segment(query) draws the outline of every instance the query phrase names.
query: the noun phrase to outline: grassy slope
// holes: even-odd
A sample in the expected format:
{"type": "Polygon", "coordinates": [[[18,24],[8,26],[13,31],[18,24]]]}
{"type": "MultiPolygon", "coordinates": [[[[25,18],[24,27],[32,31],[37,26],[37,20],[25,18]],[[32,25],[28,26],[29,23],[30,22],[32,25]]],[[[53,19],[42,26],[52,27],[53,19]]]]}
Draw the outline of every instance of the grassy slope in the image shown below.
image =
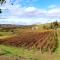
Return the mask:
{"type": "Polygon", "coordinates": [[[0,39],[3,39],[11,37],[17,35],[12,32],[0,32],[0,39]]]}

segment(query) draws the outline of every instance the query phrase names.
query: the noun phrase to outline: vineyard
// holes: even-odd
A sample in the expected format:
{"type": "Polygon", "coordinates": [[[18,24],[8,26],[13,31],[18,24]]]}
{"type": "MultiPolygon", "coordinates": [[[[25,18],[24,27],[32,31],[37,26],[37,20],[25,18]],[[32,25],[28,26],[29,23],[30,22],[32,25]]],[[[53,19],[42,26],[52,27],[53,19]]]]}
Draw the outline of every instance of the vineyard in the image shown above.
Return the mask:
{"type": "Polygon", "coordinates": [[[0,44],[9,45],[19,47],[23,47],[29,49],[34,49],[35,48],[39,50],[43,53],[45,51],[53,52],[55,50],[56,46],[55,33],[55,31],[54,30],[50,30],[50,31],[39,32],[35,32],[31,31],[32,32],[21,33],[20,35],[9,38],[4,39],[0,39],[0,44]]]}

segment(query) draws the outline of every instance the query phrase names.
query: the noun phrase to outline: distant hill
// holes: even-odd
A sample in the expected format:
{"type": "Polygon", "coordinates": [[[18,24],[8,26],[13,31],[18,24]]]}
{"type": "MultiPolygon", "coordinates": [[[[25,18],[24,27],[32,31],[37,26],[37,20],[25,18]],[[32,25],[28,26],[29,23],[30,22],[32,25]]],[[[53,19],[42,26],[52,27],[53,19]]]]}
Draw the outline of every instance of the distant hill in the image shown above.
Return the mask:
{"type": "MultiPolygon", "coordinates": [[[[0,24],[0,28],[31,28],[35,26],[39,27],[40,28],[44,28],[45,27],[50,28],[52,23],[53,26],[55,22],[53,22],[51,23],[39,24],[27,25],[20,25],[8,24],[0,24]]],[[[58,26],[59,29],[60,27],[60,22],[57,22],[58,26]]],[[[54,25],[54,27],[55,27],[55,26],[54,25]]]]}

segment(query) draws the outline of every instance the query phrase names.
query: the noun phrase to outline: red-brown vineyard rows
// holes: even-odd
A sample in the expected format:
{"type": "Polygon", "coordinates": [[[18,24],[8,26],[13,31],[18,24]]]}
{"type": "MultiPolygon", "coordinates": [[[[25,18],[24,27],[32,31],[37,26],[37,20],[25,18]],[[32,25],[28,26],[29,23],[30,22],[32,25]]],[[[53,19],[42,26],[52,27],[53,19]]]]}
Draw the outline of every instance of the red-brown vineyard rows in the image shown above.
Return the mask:
{"type": "Polygon", "coordinates": [[[54,34],[55,33],[52,29],[52,31],[40,32],[28,32],[24,34],[25,33],[23,33],[18,36],[17,36],[10,38],[4,39],[6,40],[0,39],[0,44],[9,45],[15,46],[18,47],[23,47],[29,49],[35,48],[40,50],[43,51],[48,51],[52,52],[56,46],[56,42],[54,34]]]}

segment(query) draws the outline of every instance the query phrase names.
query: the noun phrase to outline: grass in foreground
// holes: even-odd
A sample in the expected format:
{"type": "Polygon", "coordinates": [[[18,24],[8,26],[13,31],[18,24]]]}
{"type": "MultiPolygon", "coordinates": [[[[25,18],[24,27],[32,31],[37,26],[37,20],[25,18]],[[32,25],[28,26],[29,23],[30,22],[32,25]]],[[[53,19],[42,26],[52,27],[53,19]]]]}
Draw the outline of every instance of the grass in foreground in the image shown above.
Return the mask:
{"type": "MultiPolygon", "coordinates": [[[[51,54],[49,52],[45,53],[42,54],[41,52],[36,50],[37,49],[28,50],[24,48],[19,48],[10,46],[0,45],[0,55],[15,56],[19,56],[31,59],[32,60],[60,60],[60,51],[56,51],[55,53],[51,54]]],[[[59,49],[58,48],[58,50],[59,50],[59,49]]]]}

